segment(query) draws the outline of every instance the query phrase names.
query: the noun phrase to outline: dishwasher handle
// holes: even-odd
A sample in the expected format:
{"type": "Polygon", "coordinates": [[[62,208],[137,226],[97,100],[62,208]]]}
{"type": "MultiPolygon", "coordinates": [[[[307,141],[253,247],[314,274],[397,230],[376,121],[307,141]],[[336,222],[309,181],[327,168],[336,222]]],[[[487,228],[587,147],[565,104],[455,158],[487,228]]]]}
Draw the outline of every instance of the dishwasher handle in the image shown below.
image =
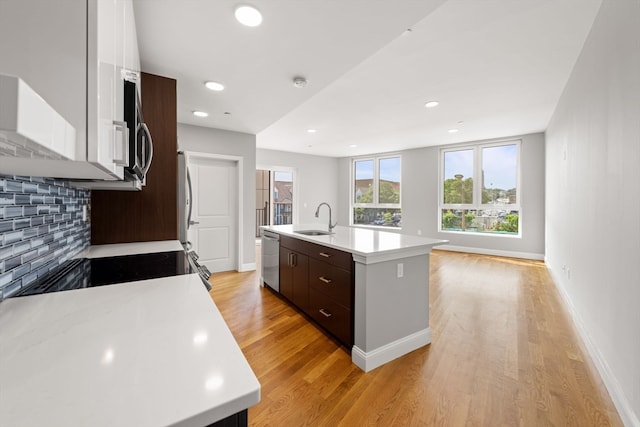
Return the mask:
{"type": "Polygon", "coordinates": [[[264,231],[262,235],[262,238],[266,240],[275,241],[279,241],[279,234],[275,233],[271,233],[266,231],[264,231]]]}

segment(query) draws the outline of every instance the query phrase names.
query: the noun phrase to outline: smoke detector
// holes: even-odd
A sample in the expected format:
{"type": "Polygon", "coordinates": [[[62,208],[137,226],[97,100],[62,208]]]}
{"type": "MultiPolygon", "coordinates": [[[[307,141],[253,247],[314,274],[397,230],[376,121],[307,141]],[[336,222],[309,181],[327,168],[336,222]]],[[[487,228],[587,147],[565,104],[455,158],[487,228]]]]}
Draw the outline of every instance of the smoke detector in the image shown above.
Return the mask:
{"type": "Polygon", "coordinates": [[[307,85],[307,81],[305,78],[301,77],[296,77],[293,79],[293,83],[295,87],[299,88],[303,88],[307,85]]]}

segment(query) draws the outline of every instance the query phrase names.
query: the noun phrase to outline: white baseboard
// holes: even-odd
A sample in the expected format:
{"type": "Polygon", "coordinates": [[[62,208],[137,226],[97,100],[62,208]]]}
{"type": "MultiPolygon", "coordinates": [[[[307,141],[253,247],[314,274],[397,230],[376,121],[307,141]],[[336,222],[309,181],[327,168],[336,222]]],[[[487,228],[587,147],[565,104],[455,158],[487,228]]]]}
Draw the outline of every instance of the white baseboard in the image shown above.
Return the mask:
{"type": "Polygon", "coordinates": [[[565,307],[568,311],[583,343],[584,343],[588,353],[595,365],[599,373],[624,425],[630,427],[640,427],[640,421],[634,412],[628,400],[619,383],[600,352],[593,342],[583,323],[562,283],[556,275],[549,269],[551,275],[556,288],[560,294],[565,307]]]}
{"type": "Polygon", "coordinates": [[[248,263],[240,265],[237,271],[240,272],[252,271],[256,270],[256,264],[255,262],[253,263],[248,263]]]}
{"type": "Polygon", "coordinates": [[[484,248],[470,247],[457,246],[451,245],[443,245],[441,246],[437,246],[435,249],[479,254],[497,256],[526,259],[537,260],[544,260],[544,254],[531,253],[525,252],[509,251],[488,249],[484,248]]]}
{"type": "Polygon", "coordinates": [[[373,350],[366,352],[354,345],[352,349],[352,362],[365,372],[368,372],[388,362],[426,345],[431,343],[431,333],[430,328],[427,328],[373,350]]]}

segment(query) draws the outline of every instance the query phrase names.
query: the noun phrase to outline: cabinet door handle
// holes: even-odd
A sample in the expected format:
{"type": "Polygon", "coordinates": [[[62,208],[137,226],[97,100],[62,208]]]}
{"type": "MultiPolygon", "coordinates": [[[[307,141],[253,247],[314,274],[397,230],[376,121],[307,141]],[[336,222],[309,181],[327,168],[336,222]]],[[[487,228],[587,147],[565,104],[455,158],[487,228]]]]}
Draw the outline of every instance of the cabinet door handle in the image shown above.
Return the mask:
{"type": "Polygon", "coordinates": [[[325,253],[324,252],[320,252],[319,255],[326,258],[329,258],[333,255],[325,253]]]}
{"type": "Polygon", "coordinates": [[[116,134],[121,133],[121,139],[115,138],[113,146],[113,163],[119,166],[129,166],[129,130],[126,122],[122,121],[113,121],[114,129],[116,134]],[[122,151],[122,155],[120,158],[118,155],[118,148],[119,144],[122,151]]]}
{"type": "Polygon", "coordinates": [[[331,317],[332,315],[332,313],[328,312],[324,309],[319,309],[319,312],[327,318],[331,317]]]}
{"type": "Polygon", "coordinates": [[[318,278],[320,279],[319,280],[327,284],[329,284],[333,281],[329,279],[328,279],[323,276],[322,276],[318,278]]]}

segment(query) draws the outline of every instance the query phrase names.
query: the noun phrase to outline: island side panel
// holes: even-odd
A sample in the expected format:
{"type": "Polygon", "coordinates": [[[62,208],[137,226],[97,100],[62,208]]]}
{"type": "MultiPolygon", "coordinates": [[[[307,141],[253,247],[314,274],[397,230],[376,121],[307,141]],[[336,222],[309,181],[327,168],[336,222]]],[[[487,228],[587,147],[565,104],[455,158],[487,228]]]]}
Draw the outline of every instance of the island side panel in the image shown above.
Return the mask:
{"type": "Polygon", "coordinates": [[[355,283],[354,346],[352,357],[355,364],[367,371],[425,345],[430,343],[431,337],[429,326],[429,254],[414,256],[370,264],[366,264],[355,257],[355,283]],[[402,264],[403,277],[398,277],[398,264],[402,264]]]}

